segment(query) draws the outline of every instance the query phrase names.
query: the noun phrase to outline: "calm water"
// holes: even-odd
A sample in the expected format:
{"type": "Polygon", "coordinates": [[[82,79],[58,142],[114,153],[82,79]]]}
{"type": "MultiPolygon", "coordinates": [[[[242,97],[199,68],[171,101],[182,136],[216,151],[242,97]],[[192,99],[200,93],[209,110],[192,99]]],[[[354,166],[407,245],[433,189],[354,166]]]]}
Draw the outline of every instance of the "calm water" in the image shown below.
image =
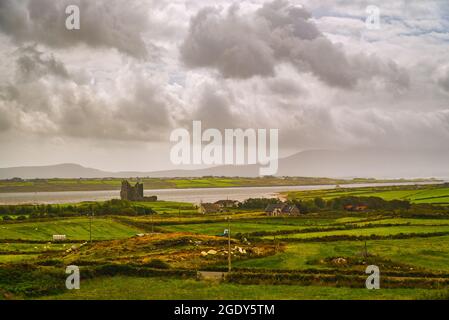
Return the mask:
{"type": "MultiPolygon", "coordinates": [[[[212,202],[224,199],[229,199],[241,201],[250,198],[273,197],[278,197],[280,192],[287,191],[315,190],[324,189],[335,188],[335,185],[318,185],[314,186],[302,186],[260,187],[228,188],[172,189],[145,190],[145,195],[157,195],[159,200],[190,202],[191,203],[212,202]]],[[[43,204],[77,203],[84,201],[101,201],[119,198],[119,191],[71,191],[69,192],[49,192],[27,193],[0,193],[0,204],[22,204],[26,203],[43,204]]],[[[351,188],[377,186],[406,185],[412,185],[418,183],[373,183],[371,184],[354,184],[342,185],[342,187],[351,188]]]]}

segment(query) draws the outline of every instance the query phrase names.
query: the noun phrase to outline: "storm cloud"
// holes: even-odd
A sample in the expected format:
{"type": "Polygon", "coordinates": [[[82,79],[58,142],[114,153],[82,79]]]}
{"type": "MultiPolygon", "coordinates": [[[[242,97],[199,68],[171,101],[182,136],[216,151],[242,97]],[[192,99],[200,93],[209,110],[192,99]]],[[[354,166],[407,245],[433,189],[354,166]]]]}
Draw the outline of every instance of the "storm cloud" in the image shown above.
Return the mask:
{"type": "Polygon", "coordinates": [[[23,132],[64,136],[103,139],[152,141],[163,139],[171,126],[169,113],[170,99],[167,95],[163,94],[159,84],[148,79],[144,75],[131,70],[125,73],[110,86],[106,87],[100,87],[73,80],[74,76],[68,72],[66,66],[52,55],[38,50],[35,46],[21,48],[16,51],[16,66],[15,79],[6,85],[0,88],[0,96],[9,107],[8,111],[2,110],[7,116],[3,117],[0,127],[4,130],[14,127],[23,132]],[[114,91],[114,96],[112,100],[102,94],[101,91],[114,91]]]}
{"type": "Polygon", "coordinates": [[[39,42],[55,48],[65,48],[83,44],[93,47],[102,47],[113,48],[137,58],[146,58],[149,52],[140,33],[149,27],[148,10],[149,1],[138,1],[102,0],[98,1],[80,0],[1,0],[0,5],[0,30],[17,42],[39,42]],[[64,26],[68,16],[65,12],[66,7],[70,5],[76,5],[80,8],[81,26],[80,30],[69,30],[64,26]]]}
{"type": "Polygon", "coordinates": [[[69,76],[64,64],[56,60],[52,54],[45,54],[37,50],[35,46],[29,46],[18,49],[19,56],[16,61],[17,67],[17,76],[19,81],[30,82],[43,77],[47,75],[51,75],[67,79],[69,76]]]}
{"type": "Polygon", "coordinates": [[[368,56],[362,53],[355,55],[347,55],[342,46],[331,42],[320,32],[315,24],[311,19],[310,13],[300,6],[293,5],[283,0],[277,0],[267,3],[253,13],[240,14],[238,5],[233,5],[226,10],[210,7],[203,9],[192,19],[188,35],[181,48],[182,57],[187,66],[213,68],[218,70],[223,77],[244,79],[256,76],[274,76],[276,65],[285,62],[292,64],[299,72],[310,72],[328,85],[347,88],[355,86],[359,80],[367,80],[377,77],[383,79],[390,84],[406,87],[408,83],[408,74],[391,60],[383,61],[375,56],[368,56]]]}

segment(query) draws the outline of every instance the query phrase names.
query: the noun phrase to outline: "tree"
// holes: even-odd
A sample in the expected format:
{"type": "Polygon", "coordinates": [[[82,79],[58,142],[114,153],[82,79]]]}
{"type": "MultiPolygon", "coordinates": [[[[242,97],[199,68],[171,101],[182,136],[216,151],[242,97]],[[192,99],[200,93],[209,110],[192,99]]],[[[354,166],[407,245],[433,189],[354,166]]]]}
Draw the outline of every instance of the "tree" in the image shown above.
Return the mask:
{"type": "Polygon", "coordinates": [[[315,206],[321,209],[324,209],[326,207],[326,203],[324,199],[320,197],[316,197],[314,200],[315,206]]]}
{"type": "Polygon", "coordinates": [[[282,202],[278,199],[260,198],[250,198],[239,204],[239,207],[243,209],[254,209],[263,210],[270,204],[275,204],[280,203],[282,202]]]}

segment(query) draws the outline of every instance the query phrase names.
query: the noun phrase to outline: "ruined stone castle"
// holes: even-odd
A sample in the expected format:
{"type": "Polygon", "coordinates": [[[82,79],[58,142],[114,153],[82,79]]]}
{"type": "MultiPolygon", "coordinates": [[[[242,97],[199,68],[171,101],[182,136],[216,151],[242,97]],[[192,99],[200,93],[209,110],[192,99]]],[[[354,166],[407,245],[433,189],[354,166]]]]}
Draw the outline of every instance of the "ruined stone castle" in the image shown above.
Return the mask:
{"type": "Polygon", "coordinates": [[[144,196],[144,192],[143,183],[141,183],[137,182],[133,187],[127,180],[123,180],[121,186],[120,196],[122,200],[135,201],[141,201],[152,202],[157,201],[157,197],[156,196],[146,197],[144,196]]]}

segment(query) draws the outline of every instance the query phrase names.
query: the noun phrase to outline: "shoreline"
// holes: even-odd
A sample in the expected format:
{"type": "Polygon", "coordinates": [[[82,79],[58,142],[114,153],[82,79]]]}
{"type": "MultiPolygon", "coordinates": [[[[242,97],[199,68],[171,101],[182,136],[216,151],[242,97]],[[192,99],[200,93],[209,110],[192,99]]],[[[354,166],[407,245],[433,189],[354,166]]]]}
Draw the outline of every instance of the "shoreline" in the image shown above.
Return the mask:
{"type": "MultiPolygon", "coordinates": [[[[329,189],[333,189],[340,185],[343,188],[382,187],[395,186],[426,185],[434,185],[443,184],[444,182],[398,182],[394,183],[363,183],[339,185],[332,184],[322,185],[308,185],[257,187],[236,187],[214,188],[152,189],[145,189],[145,195],[150,196],[156,195],[158,200],[190,203],[197,204],[203,202],[214,202],[219,200],[228,199],[243,201],[249,198],[279,198],[286,197],[281,193],[292,191],[322,190],[329,189]]],[[[119,199],[119,190],[104,190],[102,191],[71,191],[49,192],[29,192],[7,193],[0,193],[0,205],[20,205],[27,204],[31,205],[44,204],[71,204],[89,201],[105,201],[113,199],[119,199]]]]}
{"type": "MultiPolygon", "coordinates": [[[[332,183],[314,183],[288,184],[269,184],[233,186],[209,186],[205,187],[201,186],[173,187],[144,187],[145,192],[146,191],[177,190],[193,190],[216,189],[234,189],[238,188],[242,189],[249,188],[281,188],[304,187],[327,186],[370,185],[381,185],[385,184],[392,185],[413,184],[417,184],[421,185],[426,184],[441,184],[446,182],[449,180],[439,179],[434,179],[422,180],[418,179],[414,180],[400,179],[395,180],[376,180],[372,181],[368,180],[359,182],[357,181],[348,180],[344,182],[332,183]]],[[[26,194],[53,193],[76,192],[109,192],[120,191],[120,186],[102,187],[96,188],[68,188],[64,190],[29,190],[25,187],[14,187],[20,190],[4,191],[5,187],[0,187],[0,195],[5,194],[26,194]],[[26,189],[23,191],[19,189],[26,189]]],[[[8,180],[0,180],[0,183],[6,181],[8,180]]]]}

